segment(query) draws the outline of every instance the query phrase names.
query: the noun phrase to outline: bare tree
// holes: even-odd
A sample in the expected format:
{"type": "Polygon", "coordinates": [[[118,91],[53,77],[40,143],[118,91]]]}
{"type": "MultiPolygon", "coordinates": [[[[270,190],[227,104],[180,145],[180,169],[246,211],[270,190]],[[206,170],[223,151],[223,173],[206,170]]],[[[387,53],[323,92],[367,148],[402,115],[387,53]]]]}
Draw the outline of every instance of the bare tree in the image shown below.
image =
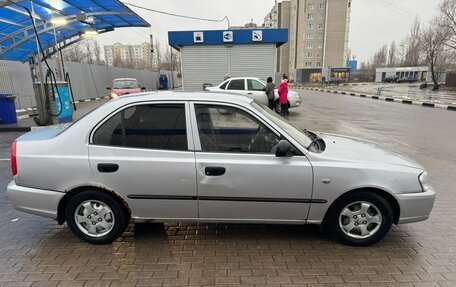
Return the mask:
{"type": "Polygon", "coordinates": [[[420,43],[420,38],[421,24],[420,20],[417,16],[411,28],[409,36],[402,42],[403,48],[403,53],[402,66],[419,66],[421,58],[420,43]]]}
{"type": "Polygon", "coordinates": [[[175,71],[179,71],[180,69],[180,54],[176,51],[170,47],[168,47],[168,49],[163,53],[161,54],[163,55],[161,59],[160,65],[161,69],[175,71]]]}
{"type": "Polygon", "coordinates": [[[439,29],[439,23],[434,19],[420,34],[420,47],[425,54],[426,58],[426,62],[430,67],[432,80],[434,84],[434,89],[438,89],[439,76],[437,71],[443,69],[444,59],[443,55],[445,54],[445,46],[449,38],[450,34],[448,29],[439,29]]]}
{"type": "Polygon", "coordinates": [[[376,52],[372,60],[372,64],[375,68],[385,66],[387,63],[388,53],[388,49],[387,45],[384,45],[376,52]]]}
{"type": "Polygon", "coordinates": [[[396,63],[396,43],[394,40],[390,45],[388,53],[388,66],[390,67],[394,67],[396,63]]]}
{"type": "Polygon", "coordinates": [[[441,28],[448,30],[449,36],[448,34],[448,39],[445,44],[447,46],[453,49],[456,49],[456,0],[444,0],[440,3],[439,8],[441,15],[439,24],[441,28]]]}
{"type": "Polygon", "coordinates": [[[67,61],[78,62],[82,63],[95,64],[103,65],[104,61],[101,58],[101,51],[99,43],[94,39],[88,39],[84,40],[62,50],[63,59],[67,61]]]}

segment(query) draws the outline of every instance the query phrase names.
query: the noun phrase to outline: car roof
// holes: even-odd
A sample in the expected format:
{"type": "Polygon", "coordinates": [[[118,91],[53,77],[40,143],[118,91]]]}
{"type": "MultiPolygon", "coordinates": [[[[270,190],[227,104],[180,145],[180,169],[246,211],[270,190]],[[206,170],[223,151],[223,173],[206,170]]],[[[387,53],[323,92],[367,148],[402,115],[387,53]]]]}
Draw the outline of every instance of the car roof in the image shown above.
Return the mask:
{"type": "Polygon", "coordinates": [[[117,78],[112,81],[130,80],[133,81],[137,81],[137,79],[133,78],[117,78]]]}
{"type": "Polygon", "coordinates": [[[254,100],[248,97],[236,94],[225,93],[204,91],[198,92],[189,92],[169,91],[164,92],[148,92],[136,94],[125,95],[115,99],[115,101],[124,101],[129,103],[133,102],[142,101],[164,101],[168,100],[173,101],[214,101],[220,102],[220,101],[236,103],[245,103],[249,104],[254,100]]]}
{"type": "Polygon", "coordinates": [[[231,77],[225,81],[230,80],[244,79],[248,79],[261,80],[261,78],[255,77],[231,77]]]}

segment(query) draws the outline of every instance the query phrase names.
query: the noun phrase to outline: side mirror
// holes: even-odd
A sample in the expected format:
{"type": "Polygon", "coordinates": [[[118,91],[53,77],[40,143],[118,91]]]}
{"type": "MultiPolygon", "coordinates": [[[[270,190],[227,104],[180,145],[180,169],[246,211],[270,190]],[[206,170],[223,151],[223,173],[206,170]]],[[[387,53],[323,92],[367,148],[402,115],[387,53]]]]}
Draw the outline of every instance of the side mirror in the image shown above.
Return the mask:
{"type": "Polygon", "coordinates": [[[110,87],[105,88],[108,90],[112,90],[112,88],[110,87]]]}
{"type": "Polygon", "coordinates": [[[278,157],[287,157],[291,156],[292,145],[286,140],[280,140],[278,144],[276,146],[275,156],[278,157]]]}

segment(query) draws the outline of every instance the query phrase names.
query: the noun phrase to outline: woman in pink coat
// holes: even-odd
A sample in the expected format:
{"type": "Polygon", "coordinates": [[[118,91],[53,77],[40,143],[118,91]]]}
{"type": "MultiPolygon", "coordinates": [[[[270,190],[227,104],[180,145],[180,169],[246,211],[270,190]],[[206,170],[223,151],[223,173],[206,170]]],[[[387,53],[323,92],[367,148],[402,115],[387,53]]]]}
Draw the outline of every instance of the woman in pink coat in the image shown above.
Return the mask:
{"type": "Polygon", "coordinates": [[[278,89],[279,98],[279,102],[281,105],[281,115],[283,116],[287,114],[288,114],[288,90],[289,92],[288,83],[288,78],[285,76],[283,76],[283,79],[278,89]]]}

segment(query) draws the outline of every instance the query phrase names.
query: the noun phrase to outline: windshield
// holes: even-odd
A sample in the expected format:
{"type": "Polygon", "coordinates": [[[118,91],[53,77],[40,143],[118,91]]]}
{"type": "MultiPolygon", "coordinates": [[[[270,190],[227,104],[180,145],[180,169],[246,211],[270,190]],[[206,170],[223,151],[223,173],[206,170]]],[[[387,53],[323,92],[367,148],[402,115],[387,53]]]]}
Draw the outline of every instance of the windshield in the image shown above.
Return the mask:
{"type": "Polygon", "coordinates": [[[135,80],[119,80],[113,82],[113,88],[116,89],[138,89],[139,87],[139,85],[137,81],[135,80]]]}
{"type": "Polygon", "coordinates": [[[274,112],[268,107],[260,103],[254,101],[251,105],[258,111],[263,115],[272,121],[289,135],[300,144],[307,149],[308,149],[312,142],[312,139],[306,135],[303,131],[295,127],[287,122],[281,117],[274,112]]]}

